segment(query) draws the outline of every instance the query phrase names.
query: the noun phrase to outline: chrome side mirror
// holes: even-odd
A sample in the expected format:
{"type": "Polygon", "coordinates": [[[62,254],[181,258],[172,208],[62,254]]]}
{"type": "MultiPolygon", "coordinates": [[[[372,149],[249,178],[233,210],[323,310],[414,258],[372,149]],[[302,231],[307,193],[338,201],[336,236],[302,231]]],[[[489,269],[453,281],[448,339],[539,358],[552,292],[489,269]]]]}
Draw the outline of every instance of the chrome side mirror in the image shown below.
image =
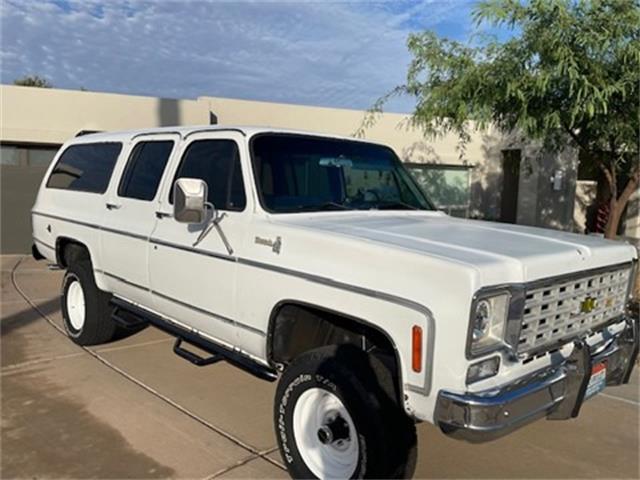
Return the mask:
{"type": "Polygon", "coordinates": [[[175,182],[173,194],[174,206],[174,219],[179,223],[200,224],[204,223],[207,217],[207,202],[208,188],[206,182],[201,179],[187,178],[180,178],[175,182]]]}

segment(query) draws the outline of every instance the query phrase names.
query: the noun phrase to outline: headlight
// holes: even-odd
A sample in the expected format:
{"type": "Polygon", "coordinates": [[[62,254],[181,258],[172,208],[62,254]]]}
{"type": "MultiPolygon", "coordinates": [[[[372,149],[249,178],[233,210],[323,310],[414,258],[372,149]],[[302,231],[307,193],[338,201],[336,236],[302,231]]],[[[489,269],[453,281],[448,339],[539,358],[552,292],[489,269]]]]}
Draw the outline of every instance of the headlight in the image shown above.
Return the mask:
{"type": "Polygon", "coordinates": [[[507,291],[495,295],[477,298],[472,306],[469,345],[469,353],[473,356],[492,350],[496,347],[504,344],[505,328],[509,311],[510,295],[507,291]]]}

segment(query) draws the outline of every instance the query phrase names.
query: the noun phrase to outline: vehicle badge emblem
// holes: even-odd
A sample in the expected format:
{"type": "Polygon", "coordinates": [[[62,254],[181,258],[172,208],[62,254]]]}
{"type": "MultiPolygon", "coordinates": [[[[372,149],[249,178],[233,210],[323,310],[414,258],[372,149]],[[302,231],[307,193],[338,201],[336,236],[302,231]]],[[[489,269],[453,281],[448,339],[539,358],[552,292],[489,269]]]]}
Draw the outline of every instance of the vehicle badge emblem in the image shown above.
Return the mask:
{"type": "Polygon", "coordinates": [[[581,304],[580,308],[582,313],[589,313],[593,311],[597,306],[598,303],[596,298],[588,296],[584,300],[581,304]]]}
{"type": "Polygon", "coordinates": [[[256,244],[270,247],[274,253],[279,254],[281,250],[282,244],[282,240],[280,236],[276,237],[276,240],[267,239],[260,237],[256,236],[254,240],[256,244]]]}

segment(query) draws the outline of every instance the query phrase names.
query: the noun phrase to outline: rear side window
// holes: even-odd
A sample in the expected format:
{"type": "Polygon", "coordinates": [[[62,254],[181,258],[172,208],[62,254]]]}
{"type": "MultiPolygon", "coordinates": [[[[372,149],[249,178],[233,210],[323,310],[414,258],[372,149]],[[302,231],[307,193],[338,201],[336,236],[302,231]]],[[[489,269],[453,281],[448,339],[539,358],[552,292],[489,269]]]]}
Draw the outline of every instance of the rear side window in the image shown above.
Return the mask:
{"type": "Polygon", "coordinates": [[[174,141],[151,141],[138,143],[134,148],[129,159],[124,173],[122,177],[118,191],[119,196],[149,201],[154,198],[167,163],[172,151],[174,145],[174,141]]]}
{"type": "MultiPolygon", "coordinates": [[[[208,186],[208,201],[220,210],[232,210],[239,211],[245,208],[246,200],[243,182],[238,148],[236,143],[231,140],[200,140],[192,143],[188,146],[177,172],[175,179],[184,178],[195,178],[204,180],[208,186]]],[[[170,194],[170,202],[173,203],[173,188],[170,194]]]]}
{"type": "Polygon", "coordinates": [[[51,188],[98,193],[104,193],[108,186],[116,162],[122,148],[122,143],[97,143],[93,144],[82,144],[69,146],[62,154],[54,168],[47,182],[47,187],[51,188]]]}

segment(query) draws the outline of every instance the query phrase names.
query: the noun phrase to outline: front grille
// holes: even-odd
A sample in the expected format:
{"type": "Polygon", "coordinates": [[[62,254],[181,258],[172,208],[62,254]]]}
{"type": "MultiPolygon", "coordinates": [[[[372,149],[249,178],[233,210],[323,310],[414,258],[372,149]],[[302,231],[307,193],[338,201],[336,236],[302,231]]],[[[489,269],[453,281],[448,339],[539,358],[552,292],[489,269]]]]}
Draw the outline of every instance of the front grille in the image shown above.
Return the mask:
{"type": "Polygon", "coordinates": [[[627,296],[631,269],[627,267],[555,280],[531,288],[526,291],[525,307],[521,332],[517,349],[518,354],[526,354],[543,349],[564,339],[575,337],[620,315],[624,312],[627,296]]]}

